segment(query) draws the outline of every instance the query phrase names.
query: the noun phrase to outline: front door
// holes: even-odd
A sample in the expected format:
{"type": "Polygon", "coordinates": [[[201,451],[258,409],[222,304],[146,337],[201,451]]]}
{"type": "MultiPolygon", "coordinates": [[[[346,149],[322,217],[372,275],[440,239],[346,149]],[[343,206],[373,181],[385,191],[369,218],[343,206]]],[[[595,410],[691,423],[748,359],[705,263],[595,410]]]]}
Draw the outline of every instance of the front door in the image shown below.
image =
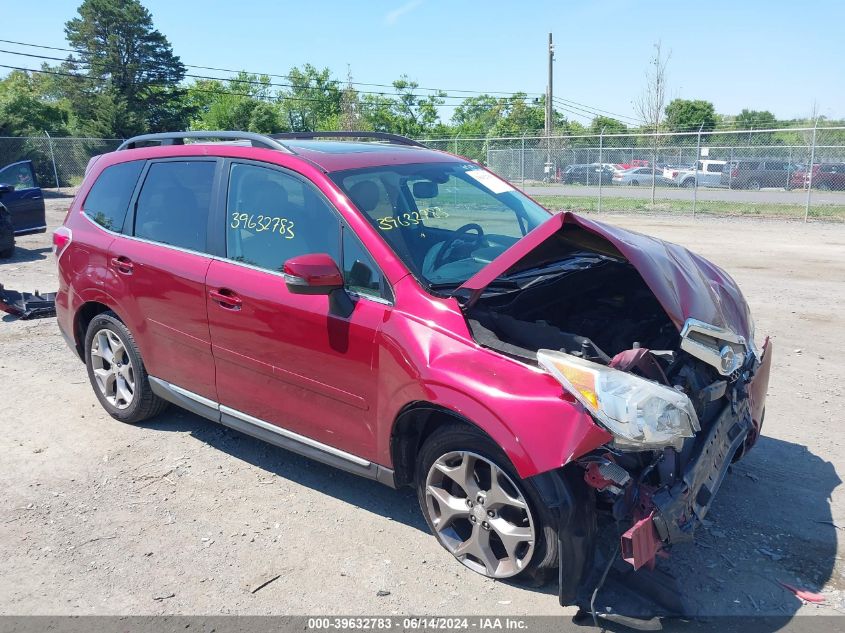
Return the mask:
{"type": "Polygon", "coordinates": [[[208,313],[219,400],[225,413],[251,417],[296,433],[372,461],[375,455],[376,341],[378,329],[390,307],[383,299],[380,277],[354,234],[343,240],[340,216],[313,184],[293,172],[261,164],[233,162],[227,168],[230,176],[226,197],[225,258],[213,260],[207,274],[208,313]],[[363,260],[347,278],[356,285],[355,306],[349,318],[330,313],[328,297],[293,294],[288,291],[280,271],[288,258],[309,253],[327,253],[338,262],[344,262],[342,244],[346,244],[348,274],[357,260],[363,260]]]}
{"type": "Polygon", "coordinates": [[[137,341],[149,374],[211,400],[216,400],[214,381],[214,364],[211,352],[205,297],[205,277],[212,259],[207,253],[207,232],[219,162],[213,159],[181,159],[151,162],[141,177],[142,183],[127,220],[129,236],[117,236],[111,245],[109,255],[109,275],[111,290],[120,298],[125,318],[137,341]]]}
{"type": "Polygon", "coordinates": [[[32,162],[27,160],[12,164],[0,169],[0,184],[11,185],[15,190],[2,195],[0,201],[10,212],[15,235],[21,235],[46,231],[45,208],[42,191],[38,186],[34,172],[32,162]]]}

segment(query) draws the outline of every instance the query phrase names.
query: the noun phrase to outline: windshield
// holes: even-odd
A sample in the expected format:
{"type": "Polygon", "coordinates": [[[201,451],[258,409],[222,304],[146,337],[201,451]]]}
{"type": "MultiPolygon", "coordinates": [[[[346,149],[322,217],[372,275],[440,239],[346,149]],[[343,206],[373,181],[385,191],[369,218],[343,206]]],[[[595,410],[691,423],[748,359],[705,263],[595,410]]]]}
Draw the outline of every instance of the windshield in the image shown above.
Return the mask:
{"type": "Polygon", "coordinates": [[[471,163],[456,162],[385,166],[337,172],[329,175],[385,239],[413,273],[431,288],[457,287],[480,270],[531,230],[549,219],[550,213],[491,173],[471,163]]]}

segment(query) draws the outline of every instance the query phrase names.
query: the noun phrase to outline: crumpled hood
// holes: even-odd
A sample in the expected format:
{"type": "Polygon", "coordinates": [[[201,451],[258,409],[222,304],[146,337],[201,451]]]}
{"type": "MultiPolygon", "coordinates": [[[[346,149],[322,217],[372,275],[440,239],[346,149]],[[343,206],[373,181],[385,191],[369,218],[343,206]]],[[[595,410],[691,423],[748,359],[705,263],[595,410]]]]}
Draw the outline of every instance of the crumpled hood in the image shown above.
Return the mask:
{"type": "Polygon", "coordinates": [[[545,251],[543,259],[548,259],[548,241],[562,232],[579,227],[606,240],[635,267],[679,331],[687,319],[693,318],[718,327],[728,329],[743,337],[753,345],[753,322],[746,302],[735,281],[722,269],[684,247],[649,236],[583,217],[569,211],[555,215],[521,239],[462,285],[459,291],[469,294],[469,304],[474,303],[493,280],[516,269],[540,250],[545,251]]]}

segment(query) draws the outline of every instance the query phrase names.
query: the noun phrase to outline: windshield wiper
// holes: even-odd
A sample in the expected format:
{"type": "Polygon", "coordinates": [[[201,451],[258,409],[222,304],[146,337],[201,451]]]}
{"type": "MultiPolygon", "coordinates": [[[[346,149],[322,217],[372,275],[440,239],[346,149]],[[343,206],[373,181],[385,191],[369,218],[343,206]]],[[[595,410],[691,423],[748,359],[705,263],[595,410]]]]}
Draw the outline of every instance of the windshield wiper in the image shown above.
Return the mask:
{"type": "MultiPolygon", "coordinates": [[[[494,279],[486,288],[501,289],[519,289],[520,285],[515,281],[511,279],[502,278],[494,279]]],[[[456,282],[441,282],[428,284],[429,289],[434,290],[446,290],[459,288],[466,280],[456,282]]]]}

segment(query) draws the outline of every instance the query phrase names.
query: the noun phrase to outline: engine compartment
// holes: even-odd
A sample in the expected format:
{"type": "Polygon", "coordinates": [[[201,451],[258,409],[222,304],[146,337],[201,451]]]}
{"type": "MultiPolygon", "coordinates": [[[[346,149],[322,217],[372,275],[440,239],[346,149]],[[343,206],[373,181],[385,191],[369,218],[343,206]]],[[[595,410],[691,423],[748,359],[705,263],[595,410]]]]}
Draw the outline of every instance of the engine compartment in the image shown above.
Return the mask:
{"type": "Polygon", "coordinates": [[[678,331],[635,269],[627,262],[598,255],[591,256],[580,253],[571,257],[577,264],[574,269],[538,279],[521,289],[481,298],[467,313],[471,328],[478,341],[495,348],[497,341],[505,344],[505,351],[530,359],[537,350],[543,348],[558,349],[567,353],[606,363],[619,352],[636,347],[677,351],[679,343],[678,331]]]}

